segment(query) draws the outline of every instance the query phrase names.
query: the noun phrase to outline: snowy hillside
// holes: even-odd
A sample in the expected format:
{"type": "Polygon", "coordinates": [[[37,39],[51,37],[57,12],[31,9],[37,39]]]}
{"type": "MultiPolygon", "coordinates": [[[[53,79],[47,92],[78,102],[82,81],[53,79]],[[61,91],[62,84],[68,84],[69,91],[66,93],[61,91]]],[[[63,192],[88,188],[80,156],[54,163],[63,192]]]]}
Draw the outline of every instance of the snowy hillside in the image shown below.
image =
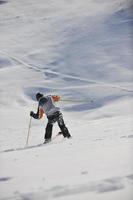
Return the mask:
{"type": "MultiPolygon", "coordinates": [[[[64,200],[119,200],[133,200],[133,163],[132,159],[133,137],[133,72],[132,65],[133,61],[132,50],[133,3],[129,0],[114,0],[110,1],[104,0],[29,0],[25,1],[15,0],[4,0],[0,2],[0,122],[0,200],[43,200],[47,199],[64,200]],[[42,92],[45,94],[57,94],[62,97],[62,101],[58,103],[63,113],[66,124],[72,136],[71,140],[63,139],[61,135],[47,145],[38,147],[37,145],[44,142],[43,141],[47,119],[37,120],[32,119],[29,140],[29,148],[25,149],[27,135],[30,117],[29,114],[31,110],[36,111],[37,105],[34,95],[38,92],[42,92]]],[[[53,137],[58,133],[59,129],[56,124],[53,131],[53,137]]]]}

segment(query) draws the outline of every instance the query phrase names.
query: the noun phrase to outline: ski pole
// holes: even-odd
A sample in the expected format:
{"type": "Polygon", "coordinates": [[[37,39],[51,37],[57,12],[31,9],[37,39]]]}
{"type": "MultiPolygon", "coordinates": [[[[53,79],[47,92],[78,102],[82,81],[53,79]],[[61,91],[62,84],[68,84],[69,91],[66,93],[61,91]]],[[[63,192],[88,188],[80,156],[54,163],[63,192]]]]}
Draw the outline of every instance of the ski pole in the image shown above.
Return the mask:
{"type": "Polygon", "coordinates": [[[29,136],[30,132],[31,124],[32,117],[30,117],[29,125],[28,130],[27,138],[26,142],[26,146],[28,146],[29,136]]]}
{"type": "Polygon", "coordinates": [[[89,102],[93,103],[95,101],[91,100],[80,100],[76,99],[78,100],[68,99],[62,99],[59,101],[69,102],[73,102],[77,103],[82,102],[89,102]]]}

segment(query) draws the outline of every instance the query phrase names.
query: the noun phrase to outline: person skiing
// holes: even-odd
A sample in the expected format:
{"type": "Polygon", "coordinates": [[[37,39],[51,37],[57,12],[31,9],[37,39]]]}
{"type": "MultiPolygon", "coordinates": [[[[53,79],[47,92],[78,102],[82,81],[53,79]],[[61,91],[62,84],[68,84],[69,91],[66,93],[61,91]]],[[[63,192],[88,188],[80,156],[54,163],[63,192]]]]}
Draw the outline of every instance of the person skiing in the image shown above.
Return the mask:
{"type": "Polygon", "coordinates": [[[45,96],[42,94],[38,92],[36,95],[36,99],[38,102],[38,106],[37,113],[34,113],[32,110],[29,115],[35,119],[40,119],[42,118],[44,114],[46,114],[48,121],[48,122],[46,126],[44,139],[45,139],[44,143],[50,142],[51,141],[53,125],[56,121],[57,122],[59,127],[61,131],[60,134],[63,134],[64,137],[71,138],[71,136],[64,122],[63,116],[60,110],[60,108],[55,106],[55,102],[58,102],[61,98],[60,96],[56,95],[51,95],[45,96]]]}

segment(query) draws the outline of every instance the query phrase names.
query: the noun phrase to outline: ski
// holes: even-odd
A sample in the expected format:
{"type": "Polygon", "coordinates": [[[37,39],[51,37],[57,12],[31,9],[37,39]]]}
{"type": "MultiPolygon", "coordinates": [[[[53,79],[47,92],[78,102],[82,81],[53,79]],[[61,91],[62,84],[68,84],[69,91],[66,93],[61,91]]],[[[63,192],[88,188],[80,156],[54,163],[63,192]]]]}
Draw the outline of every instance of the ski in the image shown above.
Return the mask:
{"type": "Polygon", "coordinates": [[[30,149],[39,147],[47,145],[54,144],[58,143],[60,141],[55,142],[57,143],[53,142],[58,136],[62,135],[62,133],[60,132],[54,136],[51,140],[50,142],[42,143],[36,145],[32,145],[24,147],[16,148],[7,149],[2,151],[0,151],[0,153],[4,153],[9,152],[18,151],[30,149]]]}

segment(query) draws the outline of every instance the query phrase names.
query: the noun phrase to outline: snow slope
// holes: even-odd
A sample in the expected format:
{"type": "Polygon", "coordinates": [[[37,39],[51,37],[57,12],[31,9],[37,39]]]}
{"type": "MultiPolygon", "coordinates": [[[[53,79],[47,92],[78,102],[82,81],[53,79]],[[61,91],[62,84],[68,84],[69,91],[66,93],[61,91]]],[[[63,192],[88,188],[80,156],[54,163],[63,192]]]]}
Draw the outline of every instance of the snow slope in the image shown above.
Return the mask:
{"type": "MultiPolygon", "coordinates": [[[[115,200],[113,199],[129,200],[133,200],[133,171],[132,152],[133,128],[132,124],[133,120],[133,87],[132,83],[133,77],[132,65],[133,61],[132,52],[132,15],[133,5],[131,1],[117,0],[108,1],[106,0],[85,0],[81,1],[75,0],[60,0],[56,1],[52,0],[30,0],[24,1],[10,0],[8,1],[0,1],[0,117],[1,121],[0,138],[0,200],[27,200],[59,199],[62,200],[89,200],[115,200]],[[26,141],[30,117],[29,112],[37,109],[37,103],[35,100],[35,93],[39,91],[48,94],[58,94],[62,96],[62,100],[71,100],[58,103],[63,112],[65,121],[73,137],[71,140],[65,140],[61,137],[56,138],[52,143],[45,146],[36,146],[43,142],[44,133],[47,120],[32,120],[29,142],[30,148],[24,149],[26,141]]],[[[56,123],[53,132],[53,138],[59,130],[56,123]]]]}

